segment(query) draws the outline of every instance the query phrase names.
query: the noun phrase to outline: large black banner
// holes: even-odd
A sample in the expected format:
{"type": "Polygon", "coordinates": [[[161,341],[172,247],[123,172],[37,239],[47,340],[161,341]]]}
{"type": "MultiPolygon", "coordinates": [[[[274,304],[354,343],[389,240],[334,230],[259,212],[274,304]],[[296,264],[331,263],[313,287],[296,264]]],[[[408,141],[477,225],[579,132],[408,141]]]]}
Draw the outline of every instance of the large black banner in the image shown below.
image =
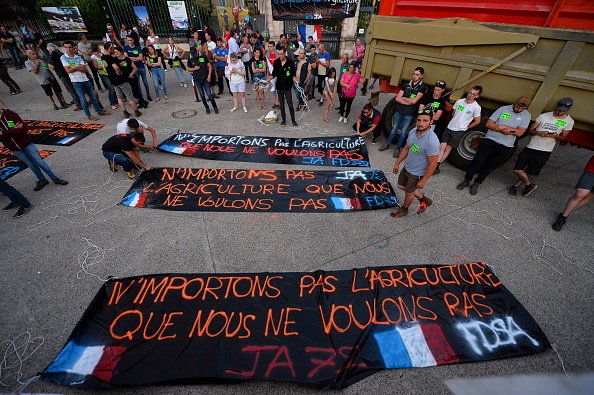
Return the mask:
{"type": "Polygon", "coordinates": [[[165,274],[110,280],[103,285],[59,354],[41,375],[47,380],[66,385],[89,387],[109,387],[155,384],[233,382],[240,380],[267,380],[297,382],[324,388],[343,388],[360,380],[380,369],[420,367],[508,358],[541,352],[550,346],[548,339],[527,311],[502,284],[483,262],[457,265],[435,265],[380,267],[328,272],[237,274],[165,274]]]}
{"type": "Polygon", "coordinates": [[[320,0],[304,1],[296,0],[272,0],[272,8],[273,20],[311,20],[330,19],[347,18],[355,16],[358,0],[332,0],[328,1],[320,0]]]}
{"type": "Polygon", "coordinates": [[[183,211],[258,212],[287,212],[312,213],[354,211],[396,207],[397,201],[393,189],[382,171],[329,171],[263,170],[192,168],[159,168],[143,172],[123,198],[121,204],[128,206],[183,211]]]}
{"type": "Polygon", "coordinates": [[[158,149],[162,151],[187,156],[213,160],[300,165],[312,165],[346,167],[369,167],[369,161],[367,149],[363,138],[358,136],[310,138],[282,138],[276,137],[212,135],[177,133],[158,145],[158,149]]]}
{"type": "MultiPolygon", "coordinates": [[[[0,179],[5,180],[9,178],[23,170],[27,168],[28,166],[14,155],[10,150],[4,147],[0,147],[0,179]]],[[[55,152],[56,151],[43,150],[39,150],[40,155],[43,159],[55,152]]]]}
{"type": "Polygon", "coordinates": [[[28,128],[28,134],[32,137],[34,144],[70,146],[74,144],[80,140],[86,137],[95,131],[100,129],[106,124],[78,123],[67,122],[47,121],[42,121],[26,120],[25,122],[28,128]]]}

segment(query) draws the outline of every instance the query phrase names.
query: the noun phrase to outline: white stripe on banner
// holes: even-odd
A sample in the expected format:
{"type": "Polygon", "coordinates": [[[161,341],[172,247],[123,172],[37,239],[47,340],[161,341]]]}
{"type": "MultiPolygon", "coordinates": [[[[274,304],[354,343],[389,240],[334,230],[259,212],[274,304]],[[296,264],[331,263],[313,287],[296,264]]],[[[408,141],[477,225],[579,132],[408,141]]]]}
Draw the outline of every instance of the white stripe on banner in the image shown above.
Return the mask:
{"type": "Polygon", "coordinates": [[[103,346],[93,346],[91,347],[85,347],[83,351],[72,367],[68,370],[69,372],[84,375],[91,375],[99,362],[103,354],[103,346]]]}
{"type": "Polygon", "coordinates": [[[396,328],[400,335],[409,355],[414,367],[438,366],[427,343],[421,328],[418,322],[410,322],[404,327],[399,325],[396,328]]]}

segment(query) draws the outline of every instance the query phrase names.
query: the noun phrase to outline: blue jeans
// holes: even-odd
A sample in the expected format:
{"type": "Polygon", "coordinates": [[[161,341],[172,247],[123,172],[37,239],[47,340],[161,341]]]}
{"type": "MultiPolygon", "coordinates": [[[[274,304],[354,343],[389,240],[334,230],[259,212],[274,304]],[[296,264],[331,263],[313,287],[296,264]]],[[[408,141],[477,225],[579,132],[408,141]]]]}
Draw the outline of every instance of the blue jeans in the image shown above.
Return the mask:
{"type": "Polygon", "coordinates": [[[82,82],[73,82],[74,89],[75,89],[79,98],[82,107],[84,112],[87,117],[91,116],[91,114],[85,97],[85,93],[88,94],[97,113],[100,114],[104,111],[100,107],[95,97],[93,88],[90,81],[86,80],[88,81],[82,82]]]}
{"type": "MultiPolygon", "coordinates": [[[[143,68],[137,68],[137,72],[136,74],[138,82],[138,90],[141,91],[140,79],[142,78],[144,85],[146,91],[147,97],[150,97],[150,93],[149,86],[147,78],[147,71],[145,67],[141,67],[143,68]]],[[[157,98],[158,96],[158,91],[157,93],[157,98]]]]}
{"type": "Polygon", "coordinates": [[[172,67],[174,70],[177,76],[179,83],[184,83],[185,81],[184,75],[183,74],[183,70],[181,67],[177,66],[178,67],[172,67]]]}
{"type": "MultiPolygon", "coordinates": [[[[298,91],[296,86],[295,85],[293,86],[295,93],[295,94],[298,100],[298,106],[301,108],[305,107],[305,102],[303,99],[302,94],[298,91]]],[[[299,87],[305,92],[305,83],[298,83],[299,87]]]]}
{"type": "Polygon", "coordinates": [[[22,63],[20,57],[18,48],[14,45],[10,45],[5,48],[8,50],[9,55],[13,61],[15,68],[18,67],[22,67],[22,63]]]}
{"type": "Polygon", "coordinates": [[[114,162],[118,165],[122,166],[125,171],[128,172],[134,169],[138,169],[138,166],[133,162],[125,155],[121,153],[119,153],[108,151],[103,151],[103,156],[107,159],[114,162]]]}
{"type": "Polygon", "coordinates": [[[9,198],[12,203],[21,207],[29,207],[31,204],[24,195],[23,195],[17,190],[13,187],[8,184],[7,182],[0,178],[0,193],[4,194],[5,196],[9,198]]]}
{"type": "Polygon", "coordinates": [[[205,79],[195,79],[194,82],[197,89],[200,95],[202,101],[206,109],[209,109],[208,104],[205,97],[205,91],[214,109],[218,109],[210,88],[210,83],[205,79]]]}
{"type": "Polygon", "coordinates": [[[116,106],[119,104],[118,103],[115,91],[112,84],[111,83],[108,76],[103,74],[99,73],[99,75],[104,86],[104,87],[108,89],[108,96],[110,104],[110,106],[116,106]]]}
{"type": "Polygon", "coordinates": [[[156,98],[160,98],[160,90],[159,86],[160,84],[163,88],[164,95],[167,96],[167,89],[165,79],[165,73],[162,67],[156,67],[152,69],[152,77],[156,94],[156,98]]]}
{"type": "Polygon", "coordinates": [[[408,133],[408,129],[412,120],[414,116],[412,115],[406,115],[400,114],[397,110],[394,115],[394,124],[390,134],[387,140],[388,144],[392,142],[396,135],[399,128],[400,128],[401,132],[397,147],[402,148],[405,144],[408,133]]]}
{"type": "Polygon", "coordinates": [[[19,159],[25,163],[33,172],[39,181],[47,180],[43,174],[42,170],[53,180],[57,178],[51,169],[44,161],[41,157],[37,148],[32,142],[25,149],[18,151],[13,151],[14,155],[19,159]]]}

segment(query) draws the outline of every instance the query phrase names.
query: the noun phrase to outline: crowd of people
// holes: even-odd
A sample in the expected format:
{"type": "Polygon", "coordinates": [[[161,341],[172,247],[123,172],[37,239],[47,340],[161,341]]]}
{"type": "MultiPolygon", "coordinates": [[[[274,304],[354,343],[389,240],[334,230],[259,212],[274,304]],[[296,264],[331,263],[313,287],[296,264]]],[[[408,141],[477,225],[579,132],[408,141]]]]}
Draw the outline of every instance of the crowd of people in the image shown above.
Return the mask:
{"type": "MultiPolygon", "coordinates": [[[[247,23],[234,23],[231,30],[225,25],[219,38],[209,26],[188,29],[189,57],[185,60],[186,51],[170,36],[165,45],[151,28],[146,34],[135,27],[131,30],[123,24],[119,36],[110,24],[101,43],[90,43],[84,33],[78,34],[78,42],[63,41],[64,54],[55,44],[39,40],[28,41],[23,49],[21,36],[3,26],[0,31],[3,47],[9,52],[16,70],[23,68],[20,56],[13,57],[15,51],[23,51],[26,56],[25,66],[35,77],[55,110],[64,109],[73,104],[93,122],[99,119],[90,112],[91,105],[99,117],[108,115],[98,95],[106,90],[111,110],[121,109],[124,119],[118,126],[118,138],[112,138],[103,145],[103,152],[113,172],[121,165],[131,179],[136,177],[135,170],[150,168],[141,161],[136,149],[156,149],[155,130],[130,116],[140,117],[150,101],[160,102],[162,90],[165,101],[169,98],[165,74],[169,68],[174,70],[180,87],[187,88],[185,73],[189,73],[196,101],[202,103],[207,114],[220,112],[216,101],[226,90],[234,97],[231,112],[241,109],[247,114],[246,89],[251,82],[259,110],[268,110],[265,94],[269,87],[273,100],[272,108],[280,110],[281,125],[286,125],[288,116],[296,127],[296,112],[309,110],[308,101],[316,101],[320,107],[325,106],[323,120],[331,123],[332,109],[338,110],[338,123],[348,123],[352,105],[361,83],[361,95],[366,95],[368,82],[359,74],[365,54],[365,47],[358,38],[351,53],[343,53],[338,68],[330,66],[330,55],[323,44],[310,36],[304,42],[298,33],[294,39],[288,34],[281,34],[278,41],[267,40],[247,23]],[[153,133],[153,146],[145,146],[144,129],[153,133]],[[65,99],[58,79],[72,96],[70,104],[65,99]],[[155,100],[151,96],[148,79],[152,79],[155,100]],[[123,121],[127,126],[119,131],[123,121]]],[[[438,80],[430,93],[423,80],[425,69],[416,67],[410,81],[405,82],[396,96],[393,125],[379,151],[386,151],[394,144],[393,158],[397,158],[393,171],[397,173],[406,158],[406,164],[399,173],[398,188],[405,192],[404,203],[391,216],[404,217],[415,196],[419,201],[419,215],[433,202],[421,192],[430,177],[440,173],[440,167],[453,149],[457,149],[466,131],[481,123],[481,107],[478,102],[483,90],[481,86],[473,86],[465,97],[453,103],[452,120],[445,121],[446,102],[442,96],[446,88],[446,81],[438,80]],[[412,121],[417,125],[409,131],[412,121]]],[[[496,166],[511,153],[516,139],[527,133],[532,136],[530,143],[521,153],[514,168],[517,179],[507,194],[517,198],[519,186],[525,185],[520,196],[528,196],[538,187],[531,179],[539,174],[558,141],[563,141],[575,123],[568,113],[574,103],[571,98],[561,99],[553,112],[542,114],[530,126],[531,116],[527,109],[532,101],[528,96],[520,96],[515,103],[497,109],[486,123],[487,132],[457,190],[470,187],[470,194],[476,195],[480,186],[496,166]]],[[[351,128],[361,137],[371,134],[372,144],[384,134],[382,114],[367,102],[351,128]]],[[[579,192],[580,200],[569,205],[555,223],[554,230],[560,230],[571,211],[587,203],[594,191],[590,177],[584,177],[576,190],[588,189],[588,193],[579,192]]],[[[57,185],[65,183],[41,165],[38,158],[27,157],[38,179],[37,190],[49,183],[40,172],[42,168],[57,185]]],[[[17,83],[8,76],[7,67],[0,60],[0,77],[14,95],[22,92],[17,83]]],[[[26,29],[34,38],[39,37],[33,29],[26,29]]]]}

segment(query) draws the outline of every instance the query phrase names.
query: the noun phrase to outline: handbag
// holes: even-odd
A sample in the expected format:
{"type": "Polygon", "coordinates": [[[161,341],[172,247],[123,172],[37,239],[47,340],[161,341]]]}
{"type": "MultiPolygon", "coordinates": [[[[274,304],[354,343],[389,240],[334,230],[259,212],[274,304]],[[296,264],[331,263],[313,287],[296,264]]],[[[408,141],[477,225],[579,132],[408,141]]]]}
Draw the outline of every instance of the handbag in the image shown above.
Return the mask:
{"type": "Polygon", "coordinates": [[[230,56],[228,53],[227,62],[225,68],[224,74],[226,79],[229,80],[230,80],[231,70],[231,65],[230,56]]]}

